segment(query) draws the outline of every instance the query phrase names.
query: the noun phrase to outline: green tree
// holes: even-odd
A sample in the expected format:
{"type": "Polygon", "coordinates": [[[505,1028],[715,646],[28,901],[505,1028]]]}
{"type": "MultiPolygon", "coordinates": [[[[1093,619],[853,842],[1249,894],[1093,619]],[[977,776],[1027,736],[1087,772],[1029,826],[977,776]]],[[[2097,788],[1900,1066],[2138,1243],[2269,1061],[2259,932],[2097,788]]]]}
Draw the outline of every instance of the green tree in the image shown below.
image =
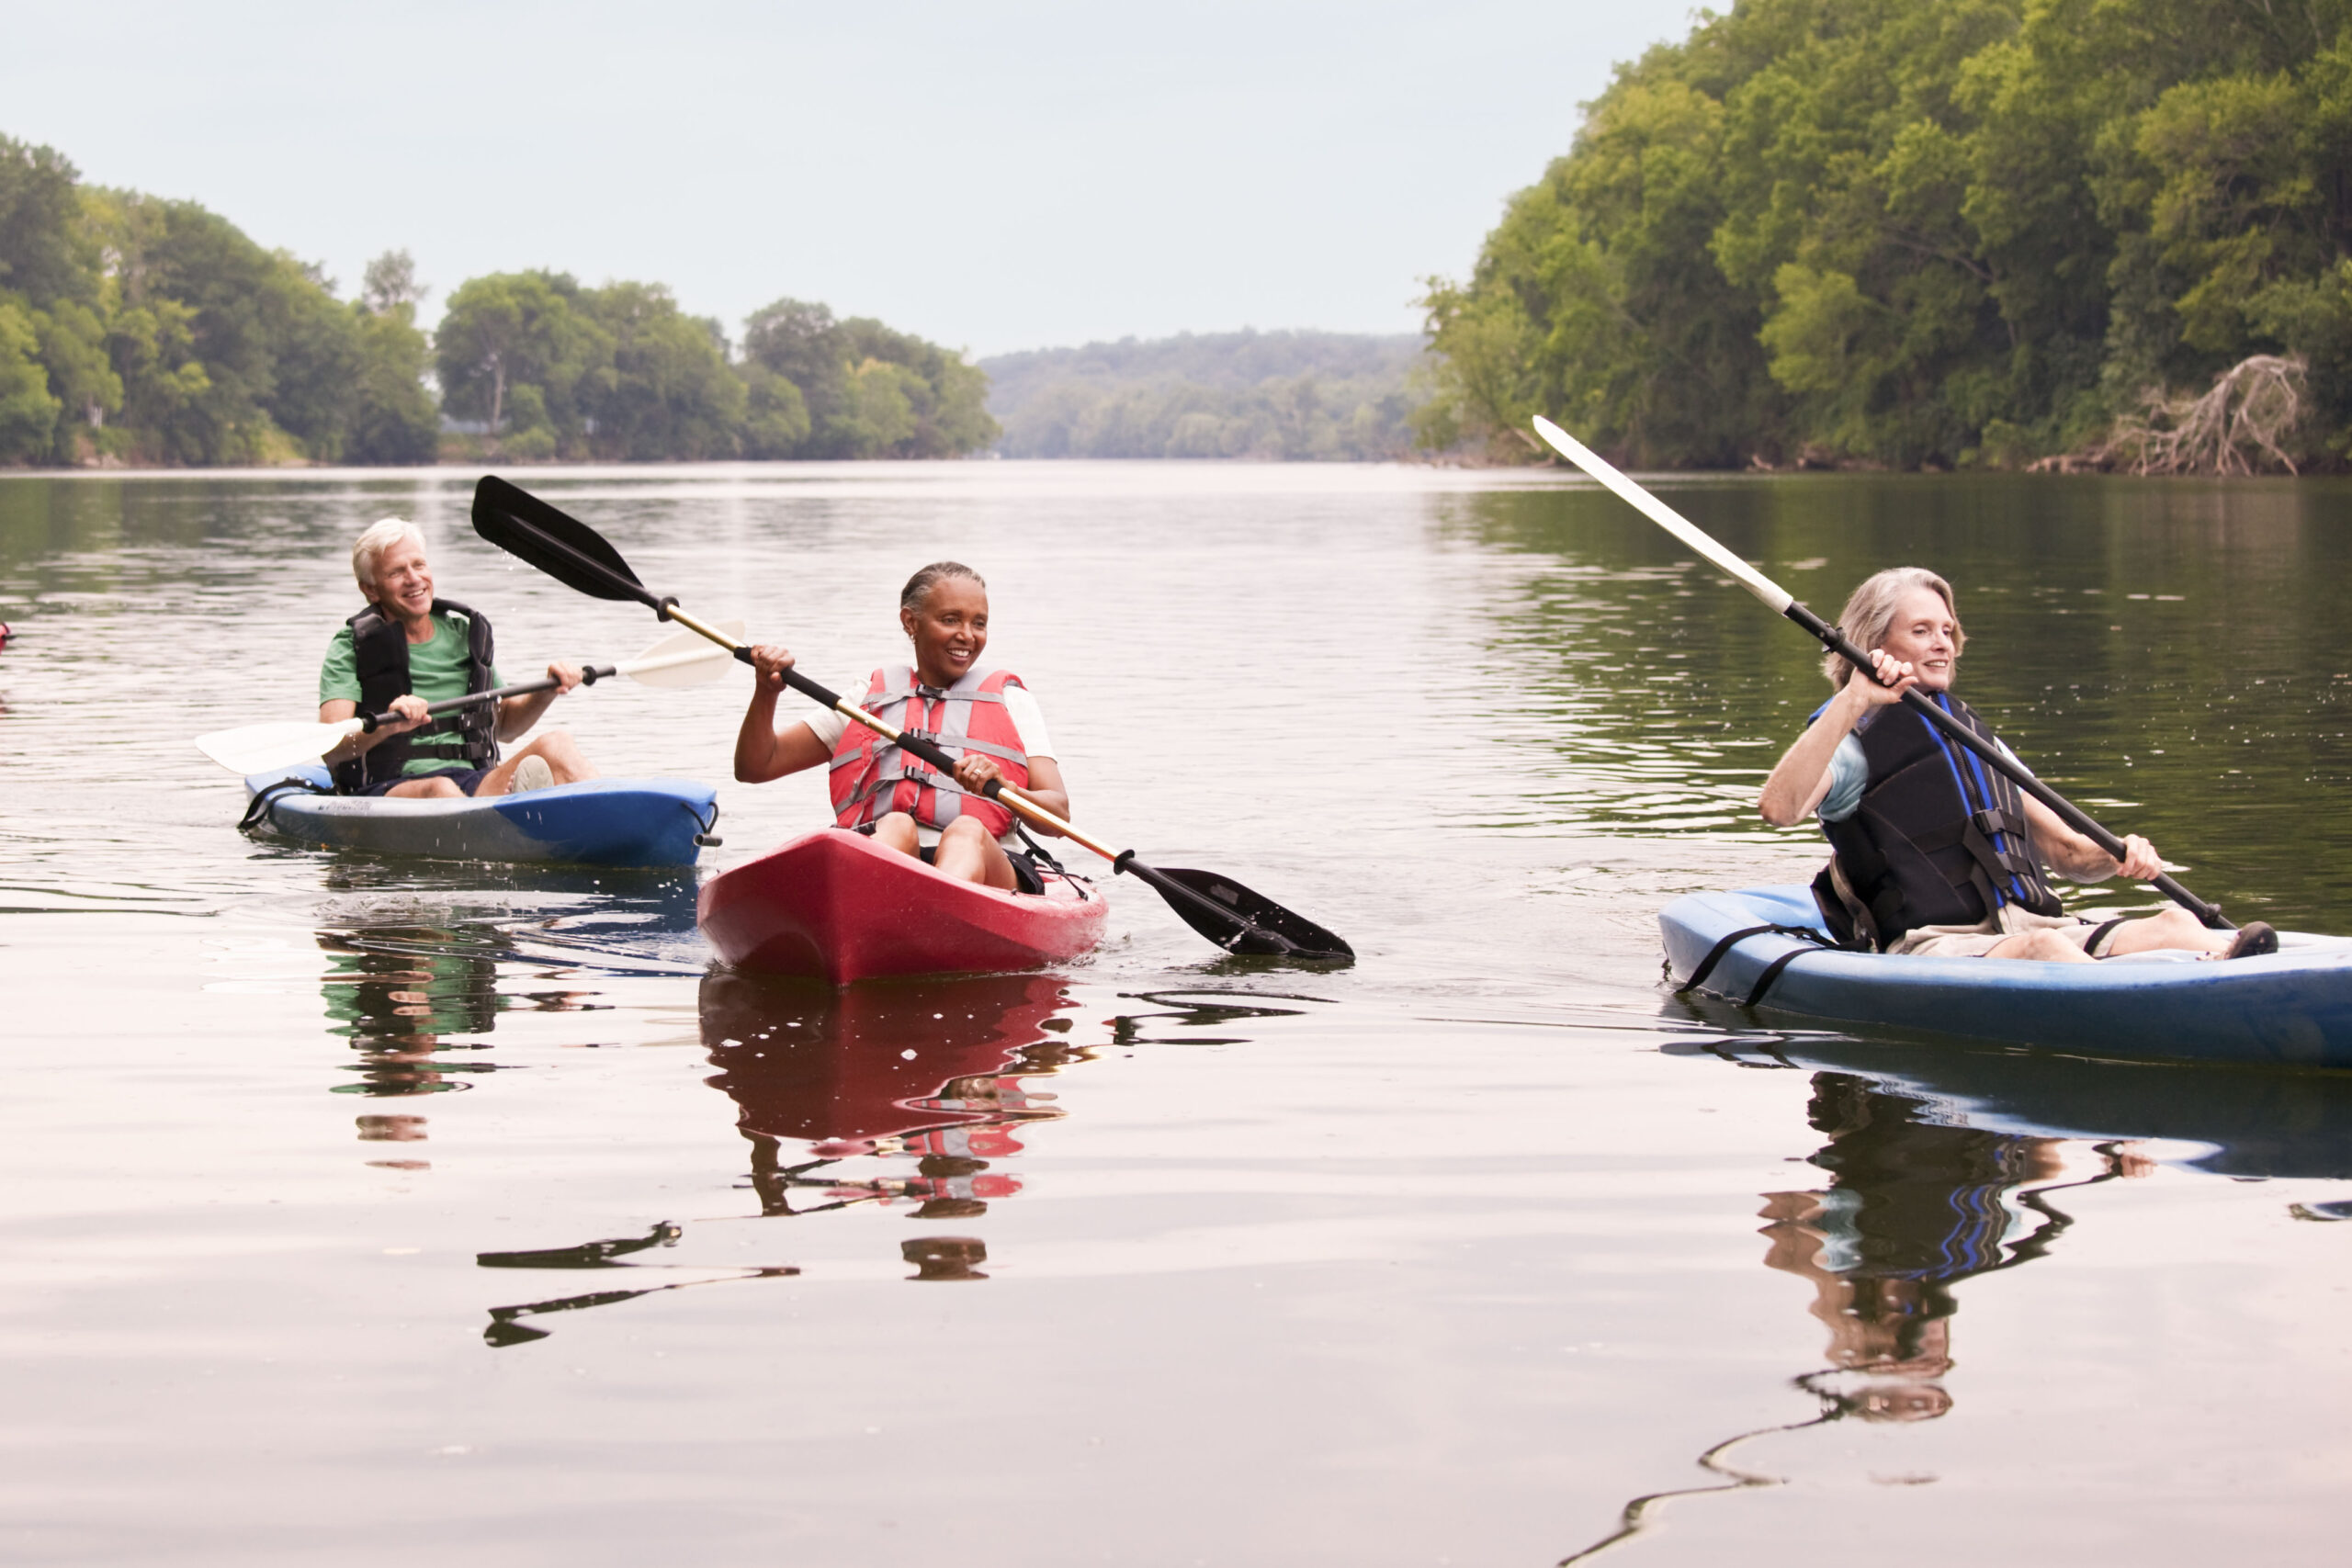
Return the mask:
{"type": "Polygon", "coordinates": [[[1914,466],[2022,457],[2083,444],[2150,388],[2200,383],[2250,354],[2335,343],[2326,276],[2352,253],[2352,0],[1744,0],[1619,72],[1564,158],[1511,203],[1466,283],[1432,282],[1427,299],[1441,393],[1423,418],[1431,436],[1464,427],[1516,434],[1531,411],[1556,412],[1622,457],[1657,464],[1728,465],[1748,455],[1914,466]]]}
{"type": "Polygon", "coordinates": [[[745,378],[771,404],[769,436],[792,423],[786,400],[774,381],[788,382],[800,397],[808,430],[792,456],[820,458],[935,457],[957,456],[987,446],[1001,432],[987,410],[988,378],[960,355],[866,317],[839,321],[824,305],[786,299],[757,311],[744,323],[745,378]]]}
{"type": "Polygon", "coordinates": [[[453,293],[434,341],[445,410],[455,418],[484,421],[493,439],[506,431],[515,390],[527,388],[536,395],[525,403],[525,419],[513,421],[519,432],[543,427],[559,446],[576,446],[586,435],[582,397],[593,398],[611,385],[614,344],[611,335],[581,307],[582,289],[570,275],[543,271],[490,275],[468,280],[453,293]]]}
{"type": "Polygon", "coordinates": [[[586,309],[612,343],[611,372],[582,396],[582,410],[594,427],[589,446],[600,457],[622,460],[697,460],[735,456],[747,405],[747,389],[728,364],[726,343],[716,321],[684,315],[665,287],[621,281],[583,296],[586,309]]]}
{"type": "Polygon", "coordinates": [[[0,461],[19,462],[37,460],[48,454],[61,405],[47,387],[48,378],[40,363],[39,339],[28,312],[14,303],[0,299],[0,461]]]}
{"type": "Polygon", "coordinates": [[[429,337],[415,325],[415,312],[427,292],[415,282],[413,262],[404,250],[378,256],[366,270],[360,299],[351,307],[359,329],[360,363],[350,432],[344,455],[347,461],[371,465],[430,464],[438,456],[439,412],[424,383],[430,351],[429,337]]]}

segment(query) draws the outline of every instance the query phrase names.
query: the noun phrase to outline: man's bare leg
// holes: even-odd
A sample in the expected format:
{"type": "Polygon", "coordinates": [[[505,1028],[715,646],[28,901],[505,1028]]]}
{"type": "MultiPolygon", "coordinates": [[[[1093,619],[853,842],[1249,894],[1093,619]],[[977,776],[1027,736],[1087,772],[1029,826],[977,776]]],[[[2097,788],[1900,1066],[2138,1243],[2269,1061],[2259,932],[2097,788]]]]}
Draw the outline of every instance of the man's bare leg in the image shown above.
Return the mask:
{"type": "Polygon", "coordinates": [[[560,728],[548,730],[492,768],[482,779],[474,793],[476,798],[501,795],[510,791],[514,772],[526,758],[537,756],[548,763],[555,784],[563,784],[598,777],[567,731],[560,728]]]}

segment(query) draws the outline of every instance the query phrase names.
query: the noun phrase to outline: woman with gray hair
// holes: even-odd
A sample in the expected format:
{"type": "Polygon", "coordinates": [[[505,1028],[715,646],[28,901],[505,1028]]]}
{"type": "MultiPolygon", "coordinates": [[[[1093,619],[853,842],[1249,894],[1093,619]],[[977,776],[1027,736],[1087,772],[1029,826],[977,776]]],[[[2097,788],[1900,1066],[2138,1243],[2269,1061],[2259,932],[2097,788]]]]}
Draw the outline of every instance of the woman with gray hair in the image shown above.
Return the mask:
{"type": "Polygon", "coordinates": [[[1965,640],[1951,585],[1932,571],[1908,567],[1882,570],[1856,588],[1838,621],[1844,632],[1871,657],[1878,679],[1870,679],[1835,652],[1824,660],[1835,694],[1772,770],[1758,802],[1762,817],[1774,826],[1791,826],[1813,813],[1830,840],[1834,858],[1815,883],[1815,896],[1832,931],[1889,953],[1948,957],[1979,956],[2073,962],[2168,948],[2229,958],[2277,951],[2277,934],[2258,920],[2234,932],[2209,931],[2179,907],[2143,918],[2091,921],[2066,912],[2044,874],[2045,866],[2080,883],[2122,874],[2143,882],[2161,874],[2162,860],[2145,838],[2127,835],[2120,863],[1902,704],[1904,693],[1915,689],[2013,760],[2006,745],[1951,691],[1965,640]]]}

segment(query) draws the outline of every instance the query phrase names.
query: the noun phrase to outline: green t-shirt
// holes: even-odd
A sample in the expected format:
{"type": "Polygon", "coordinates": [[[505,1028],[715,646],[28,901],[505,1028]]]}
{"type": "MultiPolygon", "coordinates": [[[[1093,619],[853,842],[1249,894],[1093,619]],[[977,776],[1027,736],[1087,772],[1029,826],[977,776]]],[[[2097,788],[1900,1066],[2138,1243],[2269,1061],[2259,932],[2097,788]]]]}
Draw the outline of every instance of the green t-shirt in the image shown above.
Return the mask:
{"type": "MultiPolygon", "coordinates": [[[[469,638],[466,616],[433,615],[434,636],[425,642],[407,645],[412,693],[432,703],[467,694],[466,670],[469,638]]],[[[361,690],[356,669],[356,646],[352,629],[346,625],[334,633],[322,668],[318,701],[360,701],[361,690]]],[[[402,771],[406,776],[467,764],[462,736],[453,732],[413,737],[411,752],[402,771]]],[[[503,683],[493,668],[490,677],[492,687],[503,683]]]]}

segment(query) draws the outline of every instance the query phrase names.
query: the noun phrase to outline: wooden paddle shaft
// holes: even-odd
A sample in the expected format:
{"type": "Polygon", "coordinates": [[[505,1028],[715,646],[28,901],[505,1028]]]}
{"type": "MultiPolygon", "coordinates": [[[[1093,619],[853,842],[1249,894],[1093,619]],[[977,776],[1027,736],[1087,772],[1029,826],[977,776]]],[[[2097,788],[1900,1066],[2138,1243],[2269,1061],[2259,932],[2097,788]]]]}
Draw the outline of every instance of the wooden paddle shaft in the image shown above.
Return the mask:
{"type": "MultiPolygon", "coordinates": [[[[784,671],[784,681],[794,689],[889,740],[944,773],[952,775],[956,761],[931,740],[909,735],[793,669],[784,671]]],[[[1121,852],[1095,840],[1012,786],[993,780],[984,793],[1034,825],[1044,827],[1116,863],[1121,852]]],[[[662,604],[664,616],[729,649],[744,663],[751,663],[749,648],[678,608],[673,602],[662,604]]]]}

